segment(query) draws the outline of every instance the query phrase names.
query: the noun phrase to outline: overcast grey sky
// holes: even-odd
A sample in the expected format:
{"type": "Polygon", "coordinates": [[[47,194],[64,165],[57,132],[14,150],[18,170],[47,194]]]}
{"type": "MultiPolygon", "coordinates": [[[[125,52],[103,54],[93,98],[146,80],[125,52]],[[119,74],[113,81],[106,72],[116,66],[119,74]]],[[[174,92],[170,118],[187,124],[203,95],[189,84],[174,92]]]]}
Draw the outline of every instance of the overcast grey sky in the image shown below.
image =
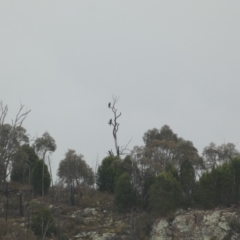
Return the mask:
{"type": "Polygon", "coordinates": [[[142,137],[147,130],[154,128],[160,128],[167,123],[174,132],[185,139],[192,141],[201,154],[203,148],[213,141],[217,144],[232,142],[240,149],[240,12],[240,1],[168,1],[152,0],[154,1],[128,0],[115,1],[49,0],[34,1],[30,0],[0,0],[0,98],[9,108],[8,120],[14,117],[22,102],[31,112],[23,125],[30,135],[39,137],[47,130],[56,141],[58,150],[51,156],[55,173],[60,161],[68,149],[73,149],[84,155],[87,162],[92,167],[98,157],[100,163],[109,149],[114,149],[112,130],[107,123],[113,115],[107,106],[113,95],[121,96],[116,108],[123,114],[120,118],[119,143],[124,146],[132,136],[133,138],[129,148],[143,144],[142,137]]]}

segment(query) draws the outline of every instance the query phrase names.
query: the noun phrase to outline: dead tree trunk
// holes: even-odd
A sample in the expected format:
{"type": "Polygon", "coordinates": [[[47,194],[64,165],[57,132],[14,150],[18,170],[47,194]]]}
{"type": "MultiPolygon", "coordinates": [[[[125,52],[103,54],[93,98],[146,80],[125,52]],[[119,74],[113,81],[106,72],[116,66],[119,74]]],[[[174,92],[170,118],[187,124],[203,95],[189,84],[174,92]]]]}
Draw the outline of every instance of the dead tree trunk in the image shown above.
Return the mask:
{"type": "MultiPolygon", "coordinates": [[[[111,105],[111,101],[108,105],[109,108],[112,109],[113,115],[114,113],[114,118],[109,120],[108,124],[111,126],[113,126],[113,135],[115,147],[117,157],[118,156],[127,154],[126,153],[126,151],[130,151],[127,148],[131,140],[125,145],[120,148],[118,144],[117,131],[118,133],[120,123],[117,122],[118,119],[121,115],[121,111],[120,114],[117,114],[117,110],[115,106],[119,99],[119,97],[113,96],[113,102],[111,105]]],[[[109,151],[109,155],[112,156],[112,151],[109,151]]]]}
{"type": "Polygon", "coordinates": [[[115,104],[118,102],[119,98],[113,96],[113,102],[111,107],[111,103],[108,104],[109,108],[111,108],[114,115],[114,117],[113,122],[111,118],[109,122],[110,127],[112,124],[113,128],[113,136],[115,145],[116,155],[119,156],[120,154],[120,152],[117,140],[117,134],[119,127],[120,124],[117,121],[117,120],[121,115],[121,113],[117,115],[117,109],[115,108],[115,104]]]}

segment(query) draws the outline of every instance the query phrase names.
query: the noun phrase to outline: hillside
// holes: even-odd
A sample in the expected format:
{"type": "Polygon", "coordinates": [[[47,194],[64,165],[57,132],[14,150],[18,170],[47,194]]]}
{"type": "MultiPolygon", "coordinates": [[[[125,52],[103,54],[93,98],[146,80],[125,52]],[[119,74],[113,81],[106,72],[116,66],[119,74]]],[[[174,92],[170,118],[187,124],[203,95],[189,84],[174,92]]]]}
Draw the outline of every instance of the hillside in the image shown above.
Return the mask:
{"type": "Polygon", "coordinates": [[[67,192],[62,188],[60,198],[56,194],[55,197],[50,194],[44,198],[34,198],[29,202],[24,200],[23,207],[23,217],[19,213],[19,194],[13,194],[9,196],[9,205],[8,220],[6,224],[5,217],[4,203],[6,203],[6,197],[1,197],[0,234],[2,240],[22,239],[71,240],[69,239],[84,240],[129,240],[133,239],[140,240],[160,240],[164,239],[171,240],[195,239],[216,240],[230,240],[240,239],[240,219],[239,210],[233,207],[229,208],[218,208],[211,210],[191,209],[185,210],[179,209],[173,214],[163,217],[154,217],[146,212],[140,212],[135,209],[123,212],[118,212],[115,206],[113,195],[99,192],[94,189],[84,189],[82,197],[75,193],[75,201],[76,205],[71,207],[67,201],[67,192]],[[46,207],[51,211],[54,218],[55,231],[45,237],[34,235],[31,230],[28,230],[28,216],[31,221],[40,209],[46,207]],[[8,228],[8,235],[6,232],[8,228]]]}

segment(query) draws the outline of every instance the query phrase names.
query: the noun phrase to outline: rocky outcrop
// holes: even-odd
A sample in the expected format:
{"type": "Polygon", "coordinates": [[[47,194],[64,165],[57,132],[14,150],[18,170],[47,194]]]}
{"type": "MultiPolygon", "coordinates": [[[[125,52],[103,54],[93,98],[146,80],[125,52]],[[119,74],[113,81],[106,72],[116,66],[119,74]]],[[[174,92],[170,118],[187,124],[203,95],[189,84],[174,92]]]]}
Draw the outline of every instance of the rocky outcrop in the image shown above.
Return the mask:
{"type": "Polygon", "coordinates": [[[235,240],[240,239],[240,235],[237,227],[234,229],[233,225],[240,224],[240,218],[236,211],[225,210],[217,209],[219,210],[205,211],[201,210],[183,211],[178,211],[174,218],[161,218],[156,220],[153,227],[150,239],[153,240],[216,240],[226,240],[224,239],[235,240]]]}
{"type": "Polygon", "coordinates": [[[125,223],[127,219],[125,219],[126,215],[121,215],[113,212],[98,208],[87,208],[81,209],[76,211],[71,214],[71,218],[73,222],[77,222],[80,227],[81,225],[81,230],[74,237],[74,239],[79,240],[125,240],[129,239],[127,233],[129,226],[125,223]]]}

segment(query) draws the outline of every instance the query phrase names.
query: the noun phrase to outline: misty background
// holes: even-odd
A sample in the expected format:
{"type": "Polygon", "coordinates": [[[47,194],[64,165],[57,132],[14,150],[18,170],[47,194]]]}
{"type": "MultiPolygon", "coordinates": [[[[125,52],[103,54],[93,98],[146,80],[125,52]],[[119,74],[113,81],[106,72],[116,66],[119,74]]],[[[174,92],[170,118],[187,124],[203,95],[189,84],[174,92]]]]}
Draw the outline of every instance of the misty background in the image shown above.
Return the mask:
{"type": "Polygon", "coordinates": [[[121,97],[116,107],[122,114],[119,120],[118,142],[120,146],[124,145],[132,138],[128,149],[132,149],[136,145],[143,145],[142,136],[149,129],[160,128],[166,123],[179,136],[191,141],[201,154],[204,147],[213,141],[218,145],[229,142],[236,144],[236,148],[240,151],[240,112],[239,108],[240,98],[240,1],[161,1],[157,0],[147,1],[105,1],[82,1],[78,0],[64,1],[54,0],[50,1],[0,0],[0,99],[10,108],[6,122],[14,118],[21,104],[31,111],[23,125],[32,138],[40,137],[47,130],[57,143],[57,150],[51,155],[54,176],[60,163],[68,149],[74,149],[79,154],[83,154],[88,165],[94,168],[107,154],[108,150],[114,150],[112,128],[107,123],[114,115],[107,106],[113,95],[121,97]]]}

